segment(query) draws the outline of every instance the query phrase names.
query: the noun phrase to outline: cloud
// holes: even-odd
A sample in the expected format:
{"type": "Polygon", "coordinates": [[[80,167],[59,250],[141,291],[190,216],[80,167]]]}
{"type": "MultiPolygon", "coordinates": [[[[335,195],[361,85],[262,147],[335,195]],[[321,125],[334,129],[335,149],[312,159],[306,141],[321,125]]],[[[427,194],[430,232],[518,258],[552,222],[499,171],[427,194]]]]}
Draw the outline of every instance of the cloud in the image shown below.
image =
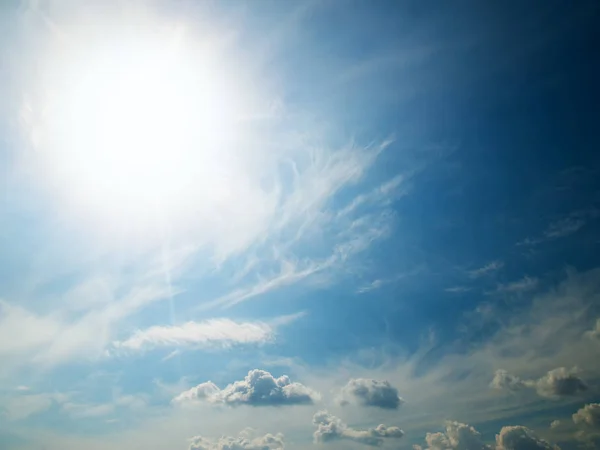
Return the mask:
{"type": "Polygon", "coordinates": [[[491,387],[495,389],[501,390],[503,389],[512,391],[521,389],[527,387],[526,383],[518,377],[508,373],[507,371],[501,369],[496,371],[494,376],[490,384],[491,387]]]}
{"type": "Polygon", "coordinates": [[[536,380],[523,380],[518,377],[511,374],[504,370],[497,370],[491,383],[491,387],[500,390],[509,390],[514,391],[526,388],[534,388],[540,396],[548,398],[554,398],[570,396],[574,396],[588,389],[587,384],[579,377],[577,368],[567,369],[563,367],[559,367],[548,372],[543,376],[536,380]]]}
{"type": "Polygon", "coordinates": [[[568,369],[561,367],[550,371],[536,382],[535,386],[539,395],[550,398],[554,397],[571,396],[576,395],[588,389],[587,385],[582,379],[577,376],[578,371],[576,368],[568,369]]]}
{"type": "Polygon", "coordinates": [[[147,348],[192,345],[225,347],[236,344],[264,343],[272,339],[274,331],[268,324],[260,322],[236,322],[229,319],[223,318],[207,320],[202,322],[188,322],[178,326],[153,326],[144,330],[138,330],[130,337],[124,341],[114,343],[114,347],[135,350],[147,348]]]}
{"type": "Polygon", "coordinates": [[[304,261],[300,262],[292,260],[281,260],[279,272],[260,279],[258,282],[246,287],[236,289],[233,291],[214,300],[202,304],[199,309],[208,309],[216,307],[230,307],[242,302],[278,289],[287,286],[292,285],[308,277],[331,267],[334,261],[332,257],[318,261],[304,261]]]}
{"type": "Polygon", "coordinates": [[[598,320],[597,318],[595,325],[593,329],[585,332],[585,336],[590,339],[600,341],[600,317],[598,320]]]}
{"type": "Polygon", "coordinates": [[[476,429],[469,425],[454,421],[446,421],[445,432],[427,433],[425,439],[429,450],[487,450],[491,448],[483,442],[481,435],[476,429]]]}
{"type": "Polygon", "coordinates": [[[80,419],[89,418],[94,418],[106,416],[113,413],[115,409],[115,405],[111,404],[103,404],[93,405],[74,403],[65,403],[62,407],[63,410],[68,413],[71,417],[80,419]]]}
{"type": "Polygon", "coordinates": [[[403,184],[406,183],[406,175],[400,174],[380,185],[369,193],[359,195],[353,199],[350,203],[338,212],[338,217],[346,216],[354,212],[362,206],[367,206],[387,204],[393,199],[406,194],[406,189],[401,190],[397,189],[403,184]]]}
{"type": "Polygon", "coordinates": [[[222,390],[211,381],[202,383],[178,395],[172,401],[177,404],[183,404],[197,400],[204,400],[215,404],[219,403],[234,406],[242,405],[257,406],[277,406],[311,404],[320,399],[319,394],[300,383],[293,382],[285,375],[275,379],[269,372],[258,369],[250,370],[244,379],[228,385],[222,390]]]}
{"type": "Polygon", "coordinates": [[[504,284],[500,284],[497,288],[496,292],[511,293],[521,293],[533,290],[537,287],[539,280],[534,277],[525,276],[520,280],[504,284]]]}
{"type": "Polygon", "coordinates": [[[594,428],[600,429],[600,403],[591,403],[586,405],[573,414],[572,418],[574,423],[588,426],[594,428]]]}
{"type": "Polygon", "coordinates": [[[496,450],[559,450],[559,447],[548,442],[536,436],[536,434],[531,430],[523,426],[504,426],[496,436],[496,450]]]}
{"type": "Polygon", "coordinates": [[[550,429],[556,429],[561,426],[561,421],[559,420],[555,420],[550,423],[550,429]]]}
{"type": "Polygon", "coordinates": [[[456,294],[464,293],[468,292],[472,290],[472,288],[464,286],[452,286],[454,287],[450,287],[443,290],[446,292],[456,294]]]}
{"type": "Polygon", "coordinates": [[[568,217],[559,220],[550,224],[543,234],[548,239],[555,239],[567,236],[572,234],[576,232],[580,229],[585,225],[585,221],[582,218],[568,217]]]}
{"type": "Polygon", "coordinates": [[[398,390],[387,381],[381,381],[372,379],[360,378],[352,379],[342,389],[341,403],[346,404],[352,401],[357,403],[362,406],[371,406],[386,409],[396,409],[405,401],[398,395],[398,390]]]}
{"type": "Polygon", "coordinates": [[[319,411],[313,417],[313,423],[317,428],[313,435],[316,443],[326,443],[338,440],[348,440],[370,446],[380,446],[384,443],[385,439],[397,439],[402,437],[404,433],[400,428],[393,426],[388,426],[381,424],[374,428],[362,429],[355,429],[348,426],[338,418],[330,414],[326,411],[319,411]]]}
{"type": "MultiPolygon", "coordinates": [[[[560,450],[558,446],[553,445],[535,435],[533,431],[523,426],[504,426],[496,436],[495,446],[488,445],[484,442],[480,433],[472,426],[463,423],[452,421],[446,423],[445,432],[429,433],[428,432],[425,439],[429,450],[546,450],[560,450]]],[[[422,450],[422,446],[414,446],[415,450],[422,450]]]]}
{"type": "Polygon", "coordinates": [[[62,324],[58,317],[54,316],[40,316],[18,306],[14,306],[4,301],[0,301],[0,356],[5,357],[35,350],[46,345],[50,341],[59,333],[62,324]],[[15,339],[14,336],[19,336],[19,339],[15,339]]]}
{"type": "Polygon", "coordinates": [[[284,448],[284,436],[280,432],[274,435],[269,433],[262,436],[255,436],[254,430],[248,428],[240,433],[238,437],[224,436],[217,439],[211,439],[201,436],[196,436],[190,439],[190,443],[189,450],[280,450],[284,448]]]}
{"type": "Polygon", "coordinates": [[[50,394],[45,393],[41,394],[24,394],[11,397],[2,402],[1,412],[3,408],[6,419],[12,421],[22,420],[33,415],[46,411],[54,404],[59,404],[63,402],[67,399],[67,395],[56,393],[50,394]]]}
{"type": "Polygon", "coordinates": [[[595,209],[591,208],[592,209],[576,211],[567,216],[550,223],[542,233],[540,237],[534,238],[529,237],[516,244],[518,245],[531,246],[558,239],[574,234],[584,227],[588,221],[597,217],[599,212],[595,209]]]}
{"type": "Polygon", "coordinates": [[[497,271],[504,267],[504,262],[497,260],[495,260],[477,269],[472,270],[468,272],[469,278],[479,278],[481,277],[497,271]]]}

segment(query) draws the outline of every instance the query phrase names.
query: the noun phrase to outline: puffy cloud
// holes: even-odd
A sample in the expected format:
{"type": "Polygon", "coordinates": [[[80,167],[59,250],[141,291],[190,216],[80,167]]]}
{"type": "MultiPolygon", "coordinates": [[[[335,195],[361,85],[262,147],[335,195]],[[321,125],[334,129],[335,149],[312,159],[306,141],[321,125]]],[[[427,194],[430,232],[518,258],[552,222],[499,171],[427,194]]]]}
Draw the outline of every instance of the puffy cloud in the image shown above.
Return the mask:
{"type": "Polygon", "coordinates": [[[535,389],[538,395],[549,398],[553,398],[569,396],[573,396],[588,389],[587,384],[579,377],[577,368],[567,369],[563,367],[559,367],[548,372],[543,376],[536,380],[523,380],[503,370],[497,370],[490,384],[492,388],[504,390],[516,390],[528,387],[535,389]]]}
{"type": "Polygon", "coordinates": [[[516,390],[524,388],[527,385],[520,378],[509,373],[505,370],[500,369],[496,371],[494,376],[490,384],[491,388],[497,389],[516,390]]]}
{"type": "Polygon", "coordinates": [[[595,325],[593,329],[586,332],[585,335],[587,338],[595,340],[600,341],[600,317],[598,320],[597,318],[595,325]]]}
{"type": "Polygon", "coordinates": [[[342,395],[340,400],[341,404],[346,404],[352,401],[364,406],[371,406],[386,409],[396,409],[405,401],[398,395],[398,390],[387,381],[382,381],[371,379],[359,378],[357,379],[351,379],[346,386],[342,388],[342,395]]]}
{"type": "MultiPolygon", "coordinates": [[[[489,450],[491,447],[484,443],[479,432],[471,426],[466,424],[454,421],[447,421],[444,432],[427,433],[425,439],[429,450],[489,450]]],[[[421,449],[421,446],[415,446],[415,448],[421,449]]]]}
{"type": "Polygon", "coordinates": [[[303,404],[310,404],[319,399],[319,394],[300,383],[292,382],[286,374],[276,379],[268,372],[257,368],[248,372],[244,380],[236,381],[222,389],[211,382],[202,383],[188,390],[183,392],[173,399],[173,403],[183,403],[200,399],[213,403],[221,403],[233,406],[246,404],[252,406],[273,406],[303,404]]]}
{"type": "Polygon", "coordinates": [[[553,420],[550,425],[550,429],[554,429],[558,428],[561,424],[561,421],[559,420],[553,420]]]}
{"type": "Polygon", "coordinates": [[[381,424],[374,428],[362,429],[355,429],[350,427],[337,417],[332,415],[326,411],[319,411],[313,417],[313,423],[317,428],[313,435],[316,443],[325,443],[340,440],[348,440],[370,446],[381,446],[385,439],[395,439],[400,438],[405,434],[400,428],[393,426],[388,426],[381,424]]]}
{"type": "Polygon", "coordinates": [[[577,411],[572,417],[574,423],[579,424],[585,425],[596,428],[600,428],[600,403],[591,403],[586,405],[582,408],[577,411]]]}
{"type": "Polygon", "coordinates": [[[223,436],[216,440],[203,437],[204,436],[196,436],[190,439],[190,443],[189,450],[279,450],[284,448],[283,434],[279,433],[274,435],[269,433],[262,436],[255,436],[254,430],[250,429],[246,429],[240,433],[238,437],[223,436]]]}
{"type": "MultiPolygon", "coordinates": [[[[455,422],[447,422],[445,432],[427,433],[425,440],[428,446],[428,450],[535,450],[561,450],[557,447],[538,437],[528,428],[521,426],[504,426],[496,436],[496,446],[491,446],[483,442],[481,435],[476,429],[469,425],[453,421],[455,422]]],[[[416,446],[412,447],[416,450],[422,450],[422,446],[416,446]]]]}
{"type": "Polygon", "coordinates": [[[504,426],[496,436],[496,450],[559,450],[559,447],[548,442],[536,436],[533,431],[523,426],[504,426]]]}
{"type": "Polygon", "coordinates": [[[136,350],[140,350],[146,347],[192,345],[219,346],[228,346],[234,344],[262,343],[271,339],[274,331],[268,324],[259,322],[236,322],[229,319],[213,319],[201,322],[195,322],[191,321],[178,326],[153,326],[144,330],[139,330],[125,341],[115,343],[115,347],[136,350]]]}
{"type": "Polygon", "coordinates": [[[537,380],[535,386],[539,395],[547,397],[572,396],[587,390],[587,386],[583,380],[577,376],[577,369],[568,369],[561,367],[550,371],[544,376],[537,380]]]}

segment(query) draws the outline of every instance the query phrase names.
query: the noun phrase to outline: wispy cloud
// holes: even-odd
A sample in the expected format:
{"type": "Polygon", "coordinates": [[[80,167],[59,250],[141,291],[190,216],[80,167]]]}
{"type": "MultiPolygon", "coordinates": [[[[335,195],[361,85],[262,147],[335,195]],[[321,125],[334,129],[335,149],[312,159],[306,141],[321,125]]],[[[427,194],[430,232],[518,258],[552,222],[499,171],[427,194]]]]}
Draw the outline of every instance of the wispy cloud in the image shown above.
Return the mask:
{"type": "Polygon", "coordinates": [[[555,239],[567,236],[572,234],[576,232],[580,229],[585,225],[585,220],[578,218],[568,217],[552,223],[548,227],[543,233],[546,238],[551,239],[555,239]]]}
{"type": "Polygon", "coordinates": [[[522,279],[515,281],[503,284],[499,284],[497,287],[496,292],[509,293],[520,293],[530,291],[534,289],[538,286],[539,280],[534,277],[524,276],[522,279]]]}
{"type": "Polygon", "coordinates": [[[379,278],[365,284],[358,288],[356,292],[360,294],[366,293],[371,291],[376,290],[386,285],[395,283],[405,279],[409,277],[414,276],[423,271],[423,267],[418,267],[414,269],[392,276],[388,278],[379,278]]]}
{"type": "Polygon", "coordinates": [[[463,286],[452,286],[454,287],[445,288],[444,291],[449,293],[456,294],[465,293],[471,291],[472,289],[471,287],[463,286]]]}
{"type": "Polygon", "coordinates": [[[550,223],[539,237],[528,237],[516,244],[520,246],[531,246],[540,244],[547,241],[550,241],[562,238],[575,234],[581,229],[592,219],[596,218],[600,213],[594,208],[572,212],[567,216],[556,220],[550,223]]]}
{"type": "Polygon", "coordinates": [[[474,279],[482,277],[495,272],[499,270],[504,267],[504,263],[500,260],[492,261],[481,267],[473,270],[468,271],[469,277],[474,279]]]}
{"type": "Polygon", "coordinates": [[[365,194],[361,194],[356,197],[346,206],[337,213],[339,217],[347,216],[362,206],[371,205],[385,205],[394,199],[406,194],[409,188],[405,186],[402,190],[402,186],[406,184],[407,180],[407,175],[400,174],[379,186],[370,192],[365,194]]]}
{"type": "Polygon", "coordinates": [[[268,324],[260,322],[236,322],[229,319],[223,318],[207,320],[202,322],[187,322],[181,325],[173,326],[153,326],[144,330],[138,330],[130,337],[123,341],[118,341],[113,344],[116,349],[141,350],[147,348],[182,346],[188,346],[192,345],[225,347],[238,344],[264,343],[272,339],[274,331],[268,324]]]}

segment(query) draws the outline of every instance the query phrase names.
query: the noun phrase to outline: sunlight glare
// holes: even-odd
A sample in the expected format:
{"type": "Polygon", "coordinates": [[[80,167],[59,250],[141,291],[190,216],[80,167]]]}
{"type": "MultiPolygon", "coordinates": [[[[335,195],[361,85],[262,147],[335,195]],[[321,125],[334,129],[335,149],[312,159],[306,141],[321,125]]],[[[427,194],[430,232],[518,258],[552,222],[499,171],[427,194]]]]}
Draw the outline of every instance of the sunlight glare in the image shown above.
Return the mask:
{"type": "Polygon", "coordinates": [[[46,100],[40,129],[44,145],[41,150],[44,169],[53,179],[76,209],[82,209],[82,204],[96,214],[132,221],[143,221],[154,215],[175,214],[177,209],[183,210],[192,195],[198,201],[227,194],[231,169],[227,156],[240,136],[236,121],[242,113],[242,100],[232,74],[224,71],[215,55],[193,41],[187,40],[181,28],[171,28],[168,33],[151,28],[87,43],[84,36],[69,35],[55,56],[48,58],[52,66],[50,71],[60,82],[45,92],[46,100]]]}

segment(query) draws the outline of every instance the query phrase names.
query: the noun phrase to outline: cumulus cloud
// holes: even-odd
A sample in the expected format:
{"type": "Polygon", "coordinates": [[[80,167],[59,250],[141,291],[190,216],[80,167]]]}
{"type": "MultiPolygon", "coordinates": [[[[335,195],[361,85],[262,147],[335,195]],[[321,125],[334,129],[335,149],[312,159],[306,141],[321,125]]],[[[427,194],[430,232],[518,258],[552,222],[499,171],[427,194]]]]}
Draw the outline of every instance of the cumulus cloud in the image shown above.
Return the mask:
{"type": "Polygon", "coordinates": [[[363,406],[371,406],[386,409],[396,409],[405,401],[399,396],[397,388],[393,387],[388,381],[382,381],[371,379],[360,378],[356,379],[351,379],[346,386],[343,387],[340,402],[343,405],[353,402],[363,406]]]}
{"type": "Polygon", "coordinates": [[[576,395],[588,389],[587,384],[579,377],[577,368],[568,369],[564,367],[559,367],[548,372],[539,379],[529,380],[523,380],[518,377],[511,374],[504,370],[497,370],[490,385],[493,388],[501,390],[509,390],[514,391],[525,388],[534,388],[540,396],[548,398],[556,398],[576,395]]]}
{"type": "Polygon", "coordinates": [[[490,384],[491,388],[502,390],[510,390],[512,391],[521,389],[526,387],[526,383],[518,377],[513,375],[504,370],[501,369],[496,371],[494,376],[490,384]]]}
{"type": "Polygon", "coordinates": [[[536,436],[533,431],[523,426],[504,426],[496,436],[496,450],[559,450],[559,447],[548,442],[536,436]]]}
{"type": "Polygon", "coordinates": [[[583,408],[579,409],[572,417],[574,423],[584,425],[591,427],[600,429],[600,403],[589,403],[591,404],[586,404],[583,408]]]}
{"type": "Polygon", "coordinates": [[[595,325],[593,329],[586,332],[585,335],[587,338],[599,341],[600,343],[600,317],[598,320],[597,318],[595,325]]]}
{"type": "Polygon", "coordinates": [[[244,379],[230,384],[223,389],[211,382],[202,383],[188,390],[183,392],[173,399],[174,404],[182,404],[197,400],[202,400],[217,404],[219,403],[234,406],[242,405],[259,406],[276,406],[306,404],[312,404],[320,398],[319,394],[300,383],[292,382],[287,375],[276,378],[266,371],[258,369],[250,370],[244,379]]]}
{"type": "MultiPolygon", "coordinates": [[[[479,432],[470,425],[454,421],[447,421],[444,432],[427,433],[425,439],[429,450],[489,450],[491,447],[484,443],[479,432]]],[[[423,447],[417,446],[415,448],[421,449],[423,447]]]]}
{"type": "Polygon", "coordinates": [[[381,424],[374,428],[362,429],[356,429],[350,427],[337,417],[332,415],[326,411],[319,411],[313,417],[313,423],[317,428],[313,435],[316,443],[326,443],[341,440],[348,440],[370,446],[380,446],[384,443],[385,439],[395,439],[400,438],[405,434],[400,428],[393,426],[388,426],[381,424]]]}
{"type": "Polygon", "coordinates": [[[196,436],[190,439],[190,443],[189,450],[279,450],[284,448],[283,434],[279,433],[274,435],[269,433],[262,436],[256,436],[254,430],[248,428],[240,433],[238,437],[223,436],[218,439],[212,439],[201,436],[196,436]]]}
{"type": "Polygon", "coordinates": [[[587,385],[582,379],[577,376],[578,372],[576,368],[568,369],[561,367],[550,371],[544,376],[537,381],[535,386],[539,395],[546,397],[551,397],[572,396],[587,390],[587,385]]]}
{"type": "Polygon", "coordinates": [[[550,429],[554,429],[558,428],[561,424],[561,421],[559,420],[553,420],[550,425],[550,429]]]}
{"type": "Polygon", "coordinates": [[[153,326],[144,330],[139,330],[126,340],[114,343],[114,347],[135,350],[140,350],[146,348],[189,345],[212,346],[229,346],[235,344],[242,344],[263,343],[268,341],[272,338],[274,331],[268,324],[260,322],[237,322],[224,318],[207,320],[202,322],[188,322],[181,325],[171,326],[153,326]]]}
{"type": "MultiPolygon", "coordinates": [[[[538,450],[560,450],[558,446],[553,445],[535,435],[534,431],[522,426],[504,426],[496,436],[496,441],[495,446],[486,444],[482,439],[481,434],[472,426],[454,421],[446,422],[446,428],[444,432],[431,433],[427,433],[425,440],[428,446],[427,450],[538,450]]],[[[416,450],[422,450],[421,446],[417,445],[413,447],[416,450]]]]}

